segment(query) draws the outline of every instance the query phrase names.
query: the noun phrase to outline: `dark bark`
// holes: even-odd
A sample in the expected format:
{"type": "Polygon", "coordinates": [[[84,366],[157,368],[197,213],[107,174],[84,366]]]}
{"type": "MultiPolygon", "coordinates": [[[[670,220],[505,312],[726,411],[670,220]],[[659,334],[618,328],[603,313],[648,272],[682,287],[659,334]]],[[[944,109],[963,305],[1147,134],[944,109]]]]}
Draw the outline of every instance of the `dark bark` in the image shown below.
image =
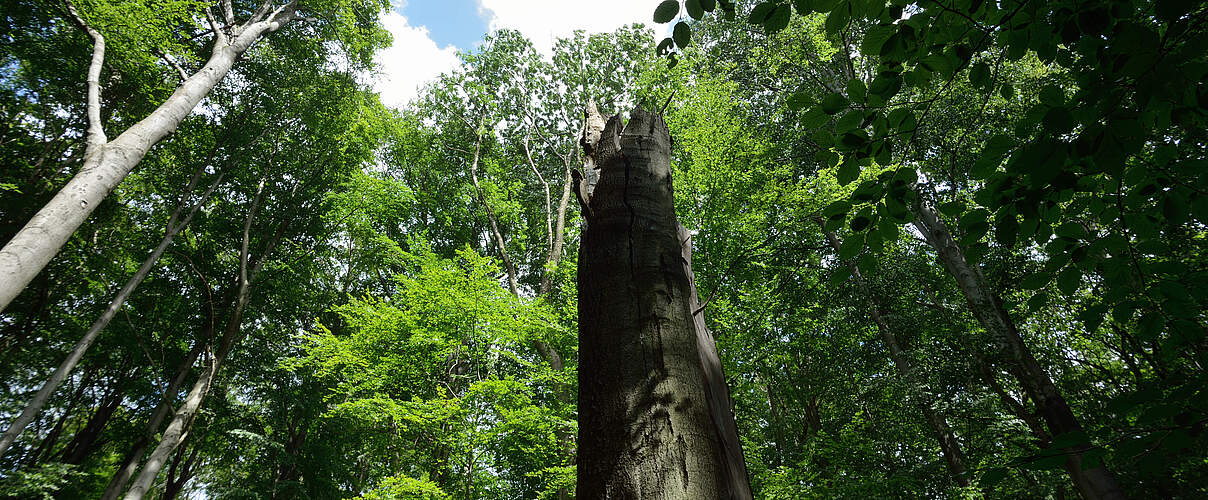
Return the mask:
{"type": "MultiPolygon", "coordinates": [[[[612,116],[603,128],[588,126],[583,143],[589,158],[587,180],[598,169],[598,182],[580,191],[587,220],[580,247],[579,278],[580,354],[578,498],[661,499],[747,499],[751,494],[728,393],[711,334],[705,328],[691,276],[691,244],[674,215],[669,132],[661,116],[636,108],[627,127],[619,116],[612,116]]],[[[600,122],[594,106],[589,106],[588,123],[600,122]]]]}
{"type": "Polygon", "coordinates": [[[110,390],[101,398],[99,406],[93,413],[84,427],[76,433],[68,444],[59,454],[63,463],[80,465],[89,454],[96,449],[100,435],[111,418],[125,398],[124,391],[124,384],[114,384],[110,390]]]}

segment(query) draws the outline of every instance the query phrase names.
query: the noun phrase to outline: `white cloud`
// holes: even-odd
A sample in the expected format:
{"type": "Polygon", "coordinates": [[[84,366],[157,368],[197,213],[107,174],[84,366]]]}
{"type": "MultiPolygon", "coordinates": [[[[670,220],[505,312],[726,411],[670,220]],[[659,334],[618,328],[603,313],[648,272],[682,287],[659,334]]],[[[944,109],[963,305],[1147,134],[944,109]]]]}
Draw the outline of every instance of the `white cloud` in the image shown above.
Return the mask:
{"type": "MultiPolygon", "coordinates": [[[[479,0],[479,15],[489,20],[489,31],[506,28],[515,29],[529,38],[540,52],[548,56],[556,39],[569,36],[576,30],[583,30],[589,33],[611,32],[623,25],[641,23],[665,31],[665,27],[653,26],[652,15],[657,2],[653,0],[614,0],[602,2],[585,2],[577,0],[479,0]]],[[[377,54],[380,71],[375,80],[374,87],[381,95],[382,102],[389,106],[402,107],[417,96],[421,87],[442,73],[452,71],[460,64],[456,56],[457,47],[448,44],[443,48],[433,41],[426,26],[410,26],[406,17],[400,14],[406,3],[396,0],[391,11],[382,18],[383,24],[393,36],[393,45],[377,54]]]]}
{"type": "Polygon", "coordinates": [[[653,0],[620,0],[598,1],[564,0],[480,0],[481,7],[490,20],[489,29],[493,31],[504,28],[516,29],[529,38],[540,52],[550,55],[555,39],[570,36],[574,30],[581,29],[589,33],[611,32],[623,25],[637,23],[653,26],[652,18],[657,2],[653,0]]]}
{"type": "Polygon", "coordinates": [[[460,64],[456,54],[457,47],[450,45],[441,48],[432,40],[426,27],[413,27],[397,10],[393,10],[382,18],[383,26],[393,35],[393,46],[378,52],[377,57],[381,74],[377,75],[373,88],[380,93],[382,102],[387,105],[401,108],[418,95],[419,88],[442,73],[451,71],[460,64]]]}

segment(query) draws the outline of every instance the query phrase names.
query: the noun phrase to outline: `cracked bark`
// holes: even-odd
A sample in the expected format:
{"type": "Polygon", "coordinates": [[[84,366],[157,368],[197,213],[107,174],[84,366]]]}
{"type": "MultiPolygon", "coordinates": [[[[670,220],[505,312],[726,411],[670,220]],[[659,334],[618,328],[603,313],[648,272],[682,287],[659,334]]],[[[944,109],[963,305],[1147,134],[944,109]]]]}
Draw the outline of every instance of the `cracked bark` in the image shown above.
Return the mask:
{"type": "Polygon", "coordinates": [[[580,364],[578,479],[578,498],[661,499],[752,498],[725,380],[710,331],[706,330],[696,294],[691,271],[691,242],[674,215],[669,132],[661,116],[636,108],[627,126],[618,115],[604,123],[590,104],[583,146],[589,158],[586,188],[581,190],[587,222],[582,235],[579,266],[580,364]]]}

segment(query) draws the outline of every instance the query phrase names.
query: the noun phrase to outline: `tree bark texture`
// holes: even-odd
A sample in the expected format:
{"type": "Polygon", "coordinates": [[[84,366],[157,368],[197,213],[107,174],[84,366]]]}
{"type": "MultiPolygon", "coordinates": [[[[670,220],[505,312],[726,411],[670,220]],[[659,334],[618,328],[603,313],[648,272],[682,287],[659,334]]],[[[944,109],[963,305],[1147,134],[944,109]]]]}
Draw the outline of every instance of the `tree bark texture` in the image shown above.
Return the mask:
{"type": "MultiPolygon", "coordinates": [[[[216,40],[210,58],[202,68],[183,82],[166,101],[145,118],[130,127],[111,141],[102,143],[104,136],[100,126],[99,89],[93,83],[94,71],[89,70],[89,146],[81,169],[0,251],[0,312],[4,309],[52,259],[75,231],[101,202],[133,169],[154,145],[176,129],[195,107],[226,75],[240,56],[262,36],[297,18],[295,11],[296,3],[291,3],[266,17],[256,18],[237,28],[231,39],[216,28],[216,40]]],[[[94,47],[93,67],[99,68],[97,51],[103,59],[104,45],[103,40],[94,47]]],[[[90,36],[96,31],[87,27],[90,36]]]]}
{"type": "Polygon", "coordinates": [[[619,115],[608,118],[606,126],[593,106],[589,105],[583,147],[589,159],[584,181],[579,190],[587,221],[582,236],[579,267],[580,367],[578,476],[577,495],[579,499],[748,499],[751,494],[728,392],[711,334],[704,327],[691,275],[690,242],[674,215],[669,132],[662,116],[635,108],[627,126],[619,115]]]}
{"type": "MultiPolygon", "coordinates": [[[[936,437],[949,471],[955,481],[962,487],[969,486],[966,462],[958,441],[952,431],[945,417],[934,411],[930,397],[922,387],[915,387],[923,397],[917,403],[928,425],[936,437]]],[[[882,313],[883,307],[880,300],[867,285],[858,267],[851,262],[847,264],[860,291],[868,303],[870,315],[877,326],[893,363],[901,378],[912,385],[918,385],[913,376],[914,367],[906,353],[902,348],[892,327],[882,313]]],[[[820,223],[828,243],[837,253],[840,249],[840,241],[834,232],[827,228],[823,219],[820,223]]]]}
{"type": "MultiPolygon", "coordinates": [[[[1059,390],[1024,342],[1013,320],[1004,308],[1000,299],[989,287],[979,267],[968,263],[961,248],[957,245],[946,223],[942,220],[925,193],[920,188],[913,207],[916,219],[914,225],[936,251],[942,263],[963,293],[974,316],[996,342],[1000,354],[1009,365],[1009,370],[1017,379],[1024,391],[1035,404],[1051,435],[1055,438],[1064,434],[1083,432],[1083,428],[1059,390]]],[[[1082,455],[1092,448],[1088,443],[1065,448],[1067,472],[1084,499],[1090,500],[1127,498],[1112,474],[1103,465],[1082,469],[1082,455]]]]}

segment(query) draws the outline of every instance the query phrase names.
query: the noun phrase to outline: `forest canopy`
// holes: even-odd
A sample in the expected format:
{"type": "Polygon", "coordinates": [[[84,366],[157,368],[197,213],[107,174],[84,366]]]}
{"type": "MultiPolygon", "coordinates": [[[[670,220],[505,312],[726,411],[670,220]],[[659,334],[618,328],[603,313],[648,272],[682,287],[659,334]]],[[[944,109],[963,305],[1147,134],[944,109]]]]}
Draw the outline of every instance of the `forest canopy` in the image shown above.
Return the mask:
{"type": "Polygon", "coordinates": [[[374,81],[391,38],[385,22],[399,6],[380,0],[9,0],[0,5],[0,429],[0,498],[293,498],[448,499],[630,496],[662,487],[667,499],[701,491],[700,461],[731,466],[717,498],[1208,498],[1208,149],[1208,4],[1193,1],[881,0],[650,0],[632,23],[608,32],[576,31],[545,46],[518,29],[494,28],[402,106],[385,105],[374,81]],[[623,377],[600,364],[647,363],[649,334],[618,330],[629,320],[680,336],[663,314],[687,319],[696,351],[667,354],[692,370],[663,369],[639,399],[614,396],[623,377]],[[670,438],[692,405],[708,410],[720,452],[670,438]],[[633,255],[656,246],[651,206],[662,207],[673,247],[644,274],[633,255]],[[624,398],[627,429],[610,435],[600,416],[624,398]],[[666,468],[684,473],[632,491],[626,480],[666,468]],[[626,460],[611,461],[599,449],[632,441],[626,460]],[[705,403],[668,389],[674,382],[712,398],[705,403]],[[639,187],[669,196],[662,205],[646,200],[639,187]],[[641,310],[630,319],[600,304],[641,310]],[[629,268],[600,264],[626,256],[629,268]]]}

